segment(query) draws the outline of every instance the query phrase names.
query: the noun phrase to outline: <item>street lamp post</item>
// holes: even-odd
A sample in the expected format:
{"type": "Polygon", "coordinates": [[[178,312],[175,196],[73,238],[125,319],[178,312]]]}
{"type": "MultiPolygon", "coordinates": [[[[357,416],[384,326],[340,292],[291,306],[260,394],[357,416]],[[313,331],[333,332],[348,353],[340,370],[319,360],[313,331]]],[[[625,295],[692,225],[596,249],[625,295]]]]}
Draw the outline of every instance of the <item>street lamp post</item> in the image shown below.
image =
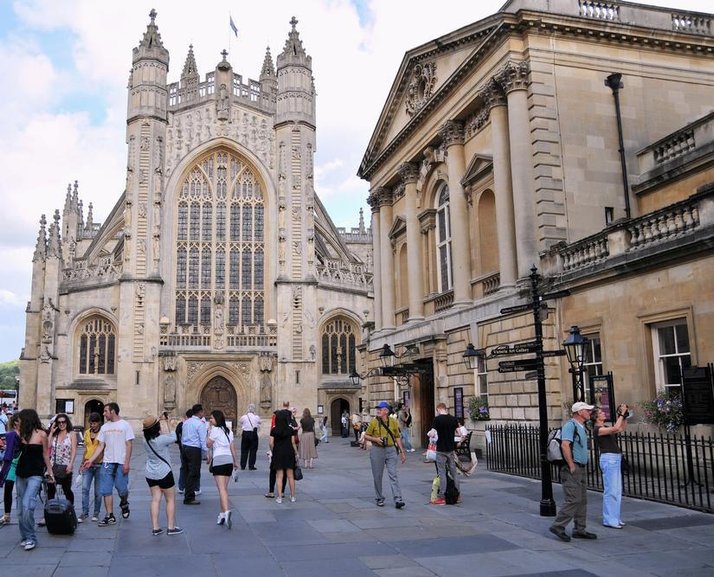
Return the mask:
{"type": "Polygon", "coordinates": [[[570,334],[563,343],[570,366],[570,370],[573,375],[573,396],[574,402],[585,401],[584,381],[583,376],[586,351],[589,340],[581,335],[578,325],[573,325],[570,330],[570,334]]]}

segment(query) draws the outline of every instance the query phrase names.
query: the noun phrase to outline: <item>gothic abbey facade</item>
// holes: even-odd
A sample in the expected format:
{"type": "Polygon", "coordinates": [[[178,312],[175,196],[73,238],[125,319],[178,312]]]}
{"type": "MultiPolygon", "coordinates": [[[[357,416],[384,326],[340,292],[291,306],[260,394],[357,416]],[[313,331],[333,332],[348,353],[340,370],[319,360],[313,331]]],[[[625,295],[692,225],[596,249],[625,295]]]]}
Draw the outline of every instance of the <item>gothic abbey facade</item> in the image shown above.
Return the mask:
{"type": "Polygon", "coordinates": [[[316,119],[311,57],[305,52],[293,18],[286,43],[275,64],[268,49],[258,82],[235,73],[225,54],[214,70],[201,79],[191,46],[178,82],[168,83],[169,53],[164,46],[152,11],[147,29],[133,53],[128,93],[126,186],[104,223],[94,223],[91,203],[86,218],[77,185],[68,187],[64,208],[47,222],[43,214],[33,260],[32,292],[27,311],[25,344],[21,359],[20,406],[37,408],[41,416],[67,410],[79,423],[104,403],[117,400],[125,417],[136,424],[144,415],[165,410],[177,416],[194,403],[222,409],[233,422],[251,402],[265,415],[286,400],[299,407],[322,408],[339,427],[339,414],[358,403],[359,389],[349,383],[362,328],[371,308],[371,235],[360,214],[360,226],[347,232],[335,227],[313,188],[316,119]]]}

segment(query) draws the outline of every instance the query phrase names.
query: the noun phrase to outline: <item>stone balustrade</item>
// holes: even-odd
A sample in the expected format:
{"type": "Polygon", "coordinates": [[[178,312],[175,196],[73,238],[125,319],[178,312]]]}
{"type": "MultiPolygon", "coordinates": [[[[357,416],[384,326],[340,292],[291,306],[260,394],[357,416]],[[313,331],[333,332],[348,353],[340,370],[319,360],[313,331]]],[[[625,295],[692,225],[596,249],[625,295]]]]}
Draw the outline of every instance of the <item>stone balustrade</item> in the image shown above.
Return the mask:
{"type": "Polygon", "coordinates": [[[114,262],[112,257],[101,258],[96,264],[88,264],[86,260],[74,261],[72,268],[67,268],[62,271],[63,281],[73,284],[80,284],[84,281],[89,281],[93,282],[100,281],[106,281],[110,282],[118,279],[122,272],[122,267],[120,262],[114,262]]]}

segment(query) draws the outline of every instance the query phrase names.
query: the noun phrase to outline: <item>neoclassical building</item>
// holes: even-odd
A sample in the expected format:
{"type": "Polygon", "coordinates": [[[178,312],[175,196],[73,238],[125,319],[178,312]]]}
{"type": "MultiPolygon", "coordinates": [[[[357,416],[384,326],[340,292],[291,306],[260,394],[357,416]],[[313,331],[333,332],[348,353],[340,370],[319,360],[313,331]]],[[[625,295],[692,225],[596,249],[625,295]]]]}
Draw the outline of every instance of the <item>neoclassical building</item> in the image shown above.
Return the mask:
{"type": "Polygon", "coordinates": [[[41,416],[67,410],[80,423],[106,402],[118,401],[125,417],[137,424],[145,414],[166,410],[176,416],[196,402],[223,410],[233,423],[251,402],[265,415],[286,400],[300,408],[321,409],[338,428],[340,413],[358,404],[360,390],[348,380],[372,305],[371,233],[360,214],[359,227],[346,231],[335,227],[313,188],[316,119],[316,101],[311,58],[305,51],[293,18],[284,48],[274,63],[269,48],[258,80],[245,79],[233,70],[225,51],[214,70],[201,79],[191,45],[178,82],[168,82],[169,54],[162,41],[152,11],[146,31],[133,53],[128,91],[126,184],[105,222],[95,223],[90,203],[86,217],[76,182],[68,187],[63,212],[56,210],[48,222],[43,214],[33,260],[32,293],[27,309],[26,337],[21,359],[20,406],[37,408],[41,416]]]}
{"type": "MultiPolygon", "coordinates": [[[[411,400],[417,431],[429,429],[435,404],[442,401],[469,423],[467,407],[471,397],[487,398],[491,419],[497,423],[539,421],[536,374],[532,371],[500,372],[495,347],[533,341],[535,328],[532,311],[513,308],[528,302],[531,269],[536,266],[543,291],[569,290],[571,295],[542,302],[544,349],[558,350],[574,324],[590,339],[585,366],[589,376],[611,373],[618,399],[634,404],[652,398],[658,390],[680,386],[679,369],[714,361],[714,38],[714,16],[614,1],[559,0],[546,4],[535,0],[510,0],[499,12],[406,52],[358,171],[369,182],[375,268],[374,325],[363,345],[363,375],[378,364],[384,345],[409,359],[413,372],[407,385],[373,371],[363,382],[365,397],[374,400],[394,395],[411,400]],[[467,369],[462,358],[469,342],[485,353],[476,370],[467,369]]],[[[559,421],[574,395],[565,357],[546,358],[547,405],[551,421],[559,421]]],[[[470,422],[471,428],[483,428],[483,422],[470,422]]]]}

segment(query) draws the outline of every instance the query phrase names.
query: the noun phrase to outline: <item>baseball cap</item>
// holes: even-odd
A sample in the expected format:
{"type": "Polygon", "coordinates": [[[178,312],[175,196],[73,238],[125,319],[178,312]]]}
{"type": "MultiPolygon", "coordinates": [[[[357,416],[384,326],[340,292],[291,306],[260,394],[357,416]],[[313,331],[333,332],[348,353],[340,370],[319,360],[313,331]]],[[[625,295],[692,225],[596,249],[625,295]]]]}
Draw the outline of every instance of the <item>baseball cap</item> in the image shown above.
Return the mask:
{"type": "Polygon", "coordinates": [[[584,402],[577,402],[572,405],[572,407],[571,412],[574,414],[581,410],[593,410],[595,407],[584,402]]]}
{"type": "Polygon", "coordinates": [[[383,401],[379,403],[378,403],[376,407],[378,409],[389,409],[390,407],[389,403],[385,402],[387,401],[383,401]]]}

